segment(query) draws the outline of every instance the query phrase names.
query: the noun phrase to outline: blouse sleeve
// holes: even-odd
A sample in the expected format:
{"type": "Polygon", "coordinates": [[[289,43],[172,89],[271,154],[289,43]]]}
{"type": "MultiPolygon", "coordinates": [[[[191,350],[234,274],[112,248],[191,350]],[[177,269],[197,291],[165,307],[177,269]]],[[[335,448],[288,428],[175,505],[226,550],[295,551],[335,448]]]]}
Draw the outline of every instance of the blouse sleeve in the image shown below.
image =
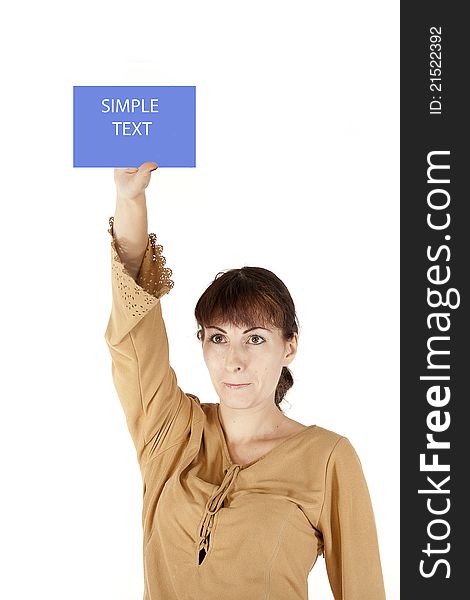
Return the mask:
{"type": "Polygon", "coordinates": [[[195,396],[185,394],[178,385],[176,376],[169,362],[169,352],[167,335],[161,308],[160,298],[171,290],[173,283],[170,278],[172,271],[165,267],[165,259],[162,255],[162,246],[156,244],[156,235],[150,232],[147,247],[135,281],[119,258],[113,231],[113,216],[108,231],[111,236],[112,296],[112,306],[105,337],[112,360],[112,375],[115,387],[125,414],[128,428],[137,451],[138,460],[141,466],[151,458],[169,448],[185,441],[189,434],[193,400],[199,402],[195,396]]]}
{"type": "Polygon", "coordinates": [[[323,551],[326,563],[327,573],[335,600],[385,600],[385,592],[379,552],[375,520],[368,489],[363,473],[360,461],[353,447],[347,438],[342,437],[335,446],[330,456],[327,467],[325,497],[317,528],[321,531],[323,539],[323,551]]]}

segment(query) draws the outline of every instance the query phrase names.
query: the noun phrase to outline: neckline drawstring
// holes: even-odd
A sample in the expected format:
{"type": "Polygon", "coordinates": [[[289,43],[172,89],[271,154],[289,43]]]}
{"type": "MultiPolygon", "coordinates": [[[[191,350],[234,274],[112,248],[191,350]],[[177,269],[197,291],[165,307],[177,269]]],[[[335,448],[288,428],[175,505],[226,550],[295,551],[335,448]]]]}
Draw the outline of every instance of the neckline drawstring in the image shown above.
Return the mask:
{"type": "Polygon", "coordinates": [[[232,487],[241,468],[241,465],[235,464],[228,468],[222,482],[209,498],[206,504],[204,519],[200,530],[199,551],[204,549],[206,553],[208,552],[209,542],[209,538],[212,528],[215,515],[221,508],[226,497],[232,487]]]}

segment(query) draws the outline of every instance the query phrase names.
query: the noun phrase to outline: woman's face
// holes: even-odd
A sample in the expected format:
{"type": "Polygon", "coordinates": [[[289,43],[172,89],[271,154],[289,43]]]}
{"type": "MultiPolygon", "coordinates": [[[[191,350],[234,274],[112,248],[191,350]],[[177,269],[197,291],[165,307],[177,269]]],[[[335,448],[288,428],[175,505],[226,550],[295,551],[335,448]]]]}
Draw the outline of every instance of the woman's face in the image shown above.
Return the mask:
{"type": "Polygon", "coordinates": [[[204,328],[203,355],[214,387],[221,401],[231,407],[249,407],[273,402],[275,391],[283,366],[288,366],[295,356],[299,337],[295,333],[291,341],[284,341],[281,330],[276,328],[248,327],[239,327],[218,323],[204,328]],[[230,384],[245,384],[239,387],[230,386],[230,384]]]}

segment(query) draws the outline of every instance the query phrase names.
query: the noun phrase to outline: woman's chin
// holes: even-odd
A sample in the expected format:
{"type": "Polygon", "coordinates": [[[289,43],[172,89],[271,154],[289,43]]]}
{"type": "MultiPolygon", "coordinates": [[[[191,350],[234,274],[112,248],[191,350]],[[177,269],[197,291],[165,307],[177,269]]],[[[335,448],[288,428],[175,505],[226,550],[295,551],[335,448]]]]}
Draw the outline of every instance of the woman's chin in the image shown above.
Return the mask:
{"type": "Polygon", "coordinates": [[[247,387],[238,389],[228,388],[224,385],[223,389],[219,390],[219,398],[223,398],[226,402],[241,402],[239,401],[247,402],[256,400],[251,391],[247,391],[247,387]]]}

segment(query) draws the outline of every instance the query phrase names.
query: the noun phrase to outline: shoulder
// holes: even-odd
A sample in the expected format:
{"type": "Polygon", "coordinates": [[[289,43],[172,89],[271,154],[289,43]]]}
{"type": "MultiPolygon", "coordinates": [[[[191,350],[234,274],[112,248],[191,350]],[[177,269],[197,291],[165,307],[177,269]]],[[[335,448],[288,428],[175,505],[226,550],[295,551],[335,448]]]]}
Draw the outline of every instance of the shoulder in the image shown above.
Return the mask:
{"type": "Polygon", "coordinates": [[[347,438],[341,434],[337,432],[315,425],[312,429],[312,436],[315,440],[317,444],[323,447],[327,450],[331,452],[343,440],[347,440],[347,438]]]}
{"type": "Polygon", "coordinates": [[[319,435],[323,450],[324,467],[327,479],[339,477],[345,484],[349,481],[353,487],[358,482],[363,483],[363,473],[362,464],[354,446],[353,446],[348,437],[326,429],[320,428],[319,435]]]}
{"type": "Polygon", "coordinates": [[[338,464],[360,464],[359,458],[349,438],[337,432],[319,426],[311,427],[309,439],[309,444],[310,450],[316,458],[316,463],[322,463],[325,469],[338,464]]]}

